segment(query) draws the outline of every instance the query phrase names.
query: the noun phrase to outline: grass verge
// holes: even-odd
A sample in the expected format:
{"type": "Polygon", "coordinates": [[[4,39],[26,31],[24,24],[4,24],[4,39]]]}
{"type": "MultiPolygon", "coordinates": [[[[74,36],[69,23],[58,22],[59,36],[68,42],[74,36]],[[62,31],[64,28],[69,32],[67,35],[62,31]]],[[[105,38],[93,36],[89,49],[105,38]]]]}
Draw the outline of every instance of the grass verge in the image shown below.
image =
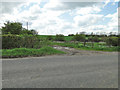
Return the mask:
{"type": "Polygon", "coordinates": [[[26,48],[22,48],[8,49],[3,49],[2,52],[2,58],[16,58],[21,57],[34,56],[43,56],[47,55],[60,54],[65,54],[65,52],[57,50],[51,47],[43,47],[39,49],[26,48]]]}

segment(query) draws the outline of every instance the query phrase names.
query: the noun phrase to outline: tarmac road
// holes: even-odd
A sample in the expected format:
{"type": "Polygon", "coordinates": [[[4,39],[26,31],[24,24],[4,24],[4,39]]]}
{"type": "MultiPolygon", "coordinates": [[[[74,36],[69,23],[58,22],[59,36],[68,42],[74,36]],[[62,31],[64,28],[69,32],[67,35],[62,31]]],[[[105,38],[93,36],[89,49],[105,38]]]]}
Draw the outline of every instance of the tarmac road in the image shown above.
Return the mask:
{"type": "Polygon", "coordinates": [[[105,54],[99,55],[95,55],[81,56],[77,55],[71,56],[55,56],[35,57],[24,58],[10,59],[3,59],[2,64],[2,87],[5,88],[117,88],[118,86],[118,58],[117,54],[105,54]]]}

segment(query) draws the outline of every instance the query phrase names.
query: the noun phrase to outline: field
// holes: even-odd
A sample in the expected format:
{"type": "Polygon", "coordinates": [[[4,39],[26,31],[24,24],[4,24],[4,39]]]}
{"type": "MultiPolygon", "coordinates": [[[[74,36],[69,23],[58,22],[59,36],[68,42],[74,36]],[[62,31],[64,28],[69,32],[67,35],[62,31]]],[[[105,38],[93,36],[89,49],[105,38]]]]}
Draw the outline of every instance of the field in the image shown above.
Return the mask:
{"type": "Polygon", "coordinates": [[[77,43],[79,44],[71,43],[59,43],[51,42],[51,45],[56,45],[60,46],[67,47],[75,48],[81,50],[90,50],[103,51],[110,51],[110,52],[114,51],[118,51],[119,50],[120,52],[120,47],[109,47],[105,45],[101,45],[101,43],[94,43],[94,47],[92,48],[90,43],[87,43],[86,46],[83,46],[83,43],[77,43]]]}
{"type": "MultiPolygon", "coordinates": [[[[54,35],[38,35],[39,38],[44,38],[45,39],[50,36],[54,39],[56,36],[54,35]]],[[[71,41],[73,37],[74,36],[64,36],[65,41],[71,41]]]]}
{"type": "MultiPolygon", "coordinates": [[[[57,49],[55,49],[51,47],[58,46],[74,48],[78,50],[86,50],[91,51],[89,50],[100,51],[104,51],[115,52],[120,51],[120,47],[118,46],[109,46],[105,43],[107,42],[86,42],[85,46],[84,43],[85,42],[78,41],[74,41],[73,38],[75,36],[65,36],[61,37],[64,38],[64,41],[57,41],[55,40],[56,36],[44,35],[28,36],[18,36],[20,35],[15,36],[11,35],[13,36],[8,36],[6,35],[4,40],[6,41],[6,42],[2,41],[4,42],[4,46],[9,47],[5,49],[3,47],[2,52],[2,57],[5,58],[21,57],[34,56],[42,56],[46,55],[61,54],[65,54],[66,52],[55,50],[57,49]],[[8,37],[9,39],[9,40],[7,39],[8,37]],[[18,40],[17,41],[17,42],[14,41],[18,40]],[[10,42],[13,41],[12,43],[10,42]],[[7,42],[7,44],[5,43],[7,42]],[[11,37],[13,38],[10,38],[11,37]]],[[[86,38],[88,38],[87,36],[86,38]]]]}
{"type": "MultiPolygon", "coordinates": [[[[47,41],[48,43],[47,44],[51,46],[58,45],[58,46],[69,47],[78,49],[83,50],[90,50],[103,51],[111,51],[109,52],[114,51],[120,51],[120,47],[118,46],[110,46],[110,47],[105,43],[107,42],[94,42],[94,46],[92,48],[92,43],[91,42],[87,42],[85,46],[83,45],[84,43],[83,42],[79,42],[75,43],[76,42],[71,42],[71,41],[73,38],[73,36],[64,36],[65,41],[63,42],[59,42],[47,41]]],[[[39,35],[40,38],[46,38],[49,36],[47,35],[39,35]]],[[[55,38],[55,36],[51,36],[54,38],[55,38]]],[[[87,36],[86,38],[88,38],[87,36]]]]}

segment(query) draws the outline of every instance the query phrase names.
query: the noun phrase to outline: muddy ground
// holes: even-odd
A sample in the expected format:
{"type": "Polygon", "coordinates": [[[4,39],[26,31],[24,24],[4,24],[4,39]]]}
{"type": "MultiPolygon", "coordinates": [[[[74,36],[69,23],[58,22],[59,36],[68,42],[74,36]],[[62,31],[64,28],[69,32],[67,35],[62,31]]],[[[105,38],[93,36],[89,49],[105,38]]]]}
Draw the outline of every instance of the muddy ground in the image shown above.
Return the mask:
{"type": "Polygon", "coordinates": [[[59,46],[56,45],[52,47],[55,48],[55,49],[63,51],[67,53],[66,55],[91,55],[104,54],[118,54],[118,52],[110,52],[100,51],[96,51],[90,50],[92,51],[88,50],[90,51],[86,50],[79,50],[74,48],[66,47],[59,46]]]}

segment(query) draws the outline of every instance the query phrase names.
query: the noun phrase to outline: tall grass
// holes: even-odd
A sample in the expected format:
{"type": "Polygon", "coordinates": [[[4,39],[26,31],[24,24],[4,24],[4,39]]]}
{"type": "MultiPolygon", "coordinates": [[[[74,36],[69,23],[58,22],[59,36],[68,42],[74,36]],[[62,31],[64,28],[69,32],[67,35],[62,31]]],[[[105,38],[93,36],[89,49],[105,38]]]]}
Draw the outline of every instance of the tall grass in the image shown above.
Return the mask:
{"type": "Polygon", "coordinates": [[[42,56],[46,55],[59,54],[64,54],[66,53],[55,49],[51,47],[43,47],[39,49],[27,48],[22,48],[8,49],[3,49],[2,52],[2,57],[5,58],[13,58],[20,57],[33,56],[42,56]]]}

